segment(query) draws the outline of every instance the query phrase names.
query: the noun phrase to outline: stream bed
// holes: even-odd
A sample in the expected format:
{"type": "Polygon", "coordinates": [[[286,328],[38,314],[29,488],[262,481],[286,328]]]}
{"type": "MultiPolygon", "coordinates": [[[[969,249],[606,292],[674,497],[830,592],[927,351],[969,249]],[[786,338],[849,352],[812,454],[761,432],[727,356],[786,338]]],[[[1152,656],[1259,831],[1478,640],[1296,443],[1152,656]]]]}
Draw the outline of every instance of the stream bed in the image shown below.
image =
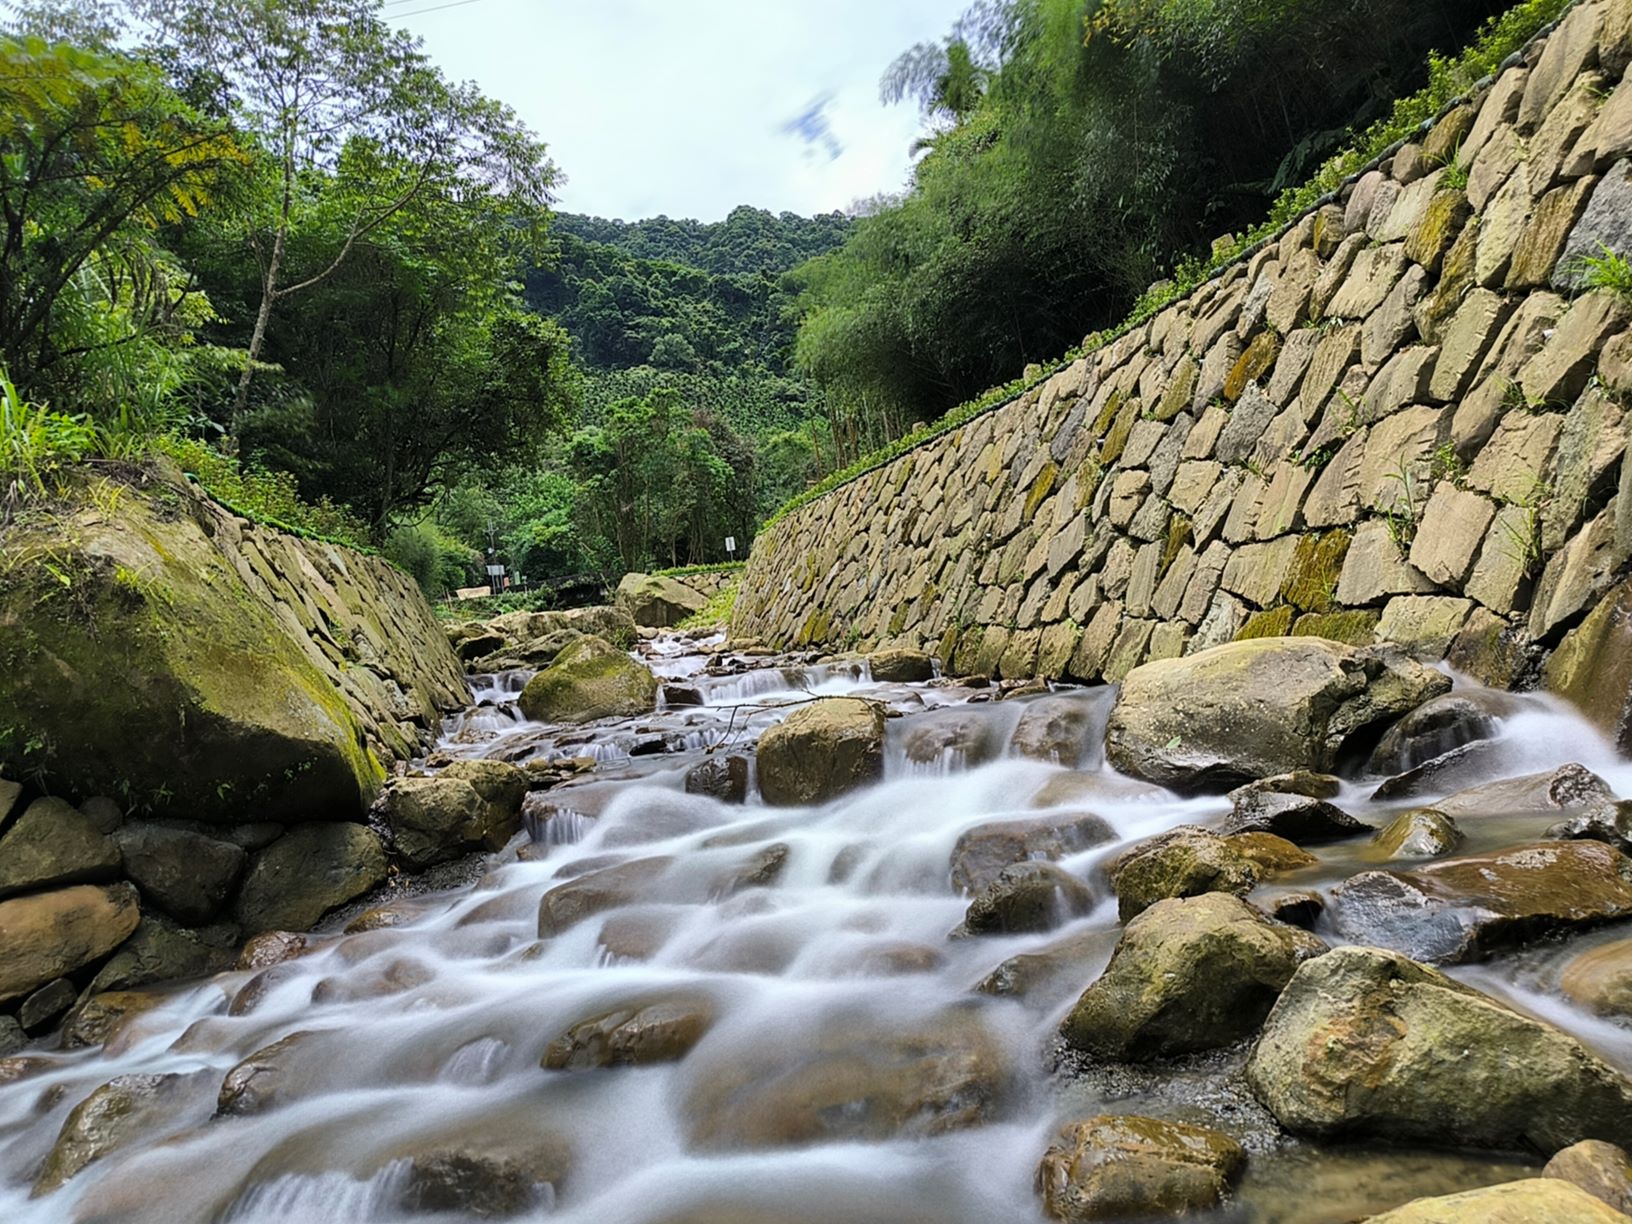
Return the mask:
{"type": "MultiPolygon", "coordinates": [[[[674,702],[647,719],[572,729],[526,723],[513,705],[526,673],[474,678],[473,707],[450,721],[433,763],[452,757],[583,760],[582,780],[529,797],[527,834],[489,861],[475,886],[390,902],[389,927],[330,931],[298,959],[178,986],[99,1049],[43,1053],[27,1075],[0,1085],[0,1218],[12,1223],[450,1220],[502,1215],[596,1224],[1041,1223],[1036,1164],[1061,1123],[1101,1112],[1137,1113],[1217,1127],[1247,1146],[1249,1169],[1227,1205],[1203,1219],[1271,1224],[1339,1224],[1422,1197],[1526,1176],[1539,1159],[1405,1147],[1314,1144],[1285,1137],[1245,1086],[1245,1047],[1144,1067],[1085,1065],[1058,1046],[1059,1021],[1108,960],[1121,927],[1102,865],[1132,843],[1181,824],[1218,825],[1231,809],[1224,797],[1188,798],[1114,774],[1101,759],[1110,689],[1057,690],[1080,708],[1082,735],[1053,762],[1020,755],[1010,741],[1031,697],[949,683],[875,684],[860,661],[815,665],[711,655],[720,643],[669,635],[642,648],[674,702]],[[1094,893],[1092,911],[1043,933],[950,938],[969,905],[948,874],[960,834],[986,823],[1085,809],[1111,825],[1115,838],[1060,861],[1094,893]],[[852,694],[890,707],[884,780],[819,809],[766,808],[750,783],[753,738],[812,696],[852,694]],[[30,1192],[71,1108],[119,1076],[171,1076],[138,1134],[40,1198],[30,1192]],[[695,1042],[681,1059],[640,1066],[593,1066],[605,1041],[580,1029],[587,1017],[665,1008],[647,1039],[695,1042]],[[686,792],[687,770],[738,753],[750,759],[746,804],[686,792]],[[603,884],[553,906],[541,939],[541,898],[596,871],[603,884]],[[218,1111],[229,1072],[253,1108],[218,1111]],[[998,981],[1003,966],[1025,968],[1023,992],[998,981]]],[[[1616,1067],[1632,1072],[1632,1031],[1578,1011],[1555,990],[1564,955],[1625,934],[1624,923],[1451,970],[1452,975],[1575,1034],[1616,1067]]],[[[1577,762],[1632,795],[1632,768],[1582,719],[1552,698],[1512,698],[1478,769],[1445,789],[1577,762]]],[[[1260,888],[1323,891],[1381,863],[1363,838],[1312,848],[1320,860],[1260,888]]],[[[1548,818],[1521,815],[1468,823],[1467,853],[1540,838],[1548,818]]],[[[1335,803],[1373,826],[1434,797],[1374,802],[1375,779],[1352,777],[1335,803]]],[[[1342,942],[1323,919],[1314,933],[1342,942]]]]}

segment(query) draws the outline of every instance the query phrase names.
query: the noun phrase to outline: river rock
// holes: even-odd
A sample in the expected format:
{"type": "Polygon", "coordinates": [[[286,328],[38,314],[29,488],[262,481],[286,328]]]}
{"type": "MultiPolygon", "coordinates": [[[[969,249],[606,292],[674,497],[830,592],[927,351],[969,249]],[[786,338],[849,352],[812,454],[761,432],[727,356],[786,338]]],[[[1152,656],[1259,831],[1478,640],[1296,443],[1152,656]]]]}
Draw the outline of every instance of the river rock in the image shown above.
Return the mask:
{"type": "Polygon", "coordinates": [[[879,706],[857,698],[829,697],[798,708],[785,721],[767,731],[758,742],[757,761],[760,790],[766,802],[774,806],[807,806],[821,804],[881,778],[883,769],[884,715],[879,706]]]}
{"type": "Polygon", "coordinates": [[[1351,878],[1335,891],[1337,929],[1348,939],[1395,948],[1417,959],[1450,963],[1484,959],[1497,950],[1522,944],[1550,932],[1581,928],[1632,915],[1632,859],[1597,841],[1543,843],[1517,847],[1500,852],[1439,861],[1408,872],[1370,871],[1351,878]]]}
{"type": "Polygon", "coordinates": [[[1285,838],[1270,833],[1258,832],[1230,834],[1224,839],[1229,848],[1239,854],[1259,869],[1261,880],[1282,872],[1296,870],[1318,863],[1318,858],[1285,838]]]}
{"type": "Polygon", "coordinates": [[[251,938],[244,943],[235,966],[238,970],[247,971],[264,969],[306,954],[311,948],[311,941],[306,934],[287,931],[274,930],[264,932],[251,938]]]}
{"type": "Polygon", "coordinates": [[[120,864],[119,849],[92,820],[61,799],[48,797],[33,801],[0,837],[0,898],[61,885],[108,881],[118,877],[120,864]]]}
{"type": "Polygon", "coordinates": [[[531,785],[527,772],[512,763],[488,759],[466,759],[455,761],[441,770],[437,777],[461,780],[472,786],[489,808],[486,842],[502,836],[497,845],[488,844],[488,849],[497,849],[520,829],[520,812],[531,785]]]}
{"type": "Polygon", "coordinates": [[[1540,1177],[1449,1195],[1416,1200],[1401,1207],[1369,1218],[1368,1224],[1624,1224],[1627,1216],[1610,1208],[1580,1188],[1564,1180],[1540,1177]]]}
{"type": "Polygon", "coordinates": [[[572,642],[547,669],[538,673],[524,688],[517,702],[524,716],[532,721],[571,724],[610,718],[630,718],[655,710],[658,684],[651,670],[602,638],[586,635],[572,642]]]}
{"type": "MultiPolygon", "coordinates": [[[[492,822],[494,810],[469,782],[457,777],[440,776],[429,778],[400,778],[388,783],[374,809],[382,824],[390,831],[392,849],[411,870],[421,870],[456,857],[471,846],[481,844],[492,850],[501,847],[511,834],[502,823],[495,827],[492,822]]],[[[513,818],[519,828],[519,805],[513,818]]]]}
{"type": "Polygon", "coordinates": [[[111,991],[93,994],[81,1001],[69,1014],[62,1027],[60,1041],[62,1049],[73,1049],[106,1044],[123,1024],[165,1002],[165,996],[156,992],[140,991],[111,991]]]}
{"type": "Polygon", "coordinates": [[[550,938],[587,917],[620,907],[637,899],[675,862],[667,857],[650,857],[614,864],[579,876],[553,888],[539,900],[538,934],[540,938],[550,938]]]}
{"type": "Polygon", "coordinates": [[[1036,998],[1050,1004],[1080,993],[1082,981],[1103,967],[1112,945],[1112,933],[1104,931],[1079,931],[1058,938],[1039,948],[1011,956],[992,969],[974,988],[979,993],[1003,997],[1036,998]]]}
{"type": "Polygon", "coordinates": [[[1560,981],[1560,989],[1572,1002],[1594,1014],[1632,1024],[1632,939],[1622,939],[1577,953],[1565,964],[1560,981]]]}
{"type": "Polygon", "coordinates": [[[84,967],[113,951],[135,930],[141,920],[135,888],[125,882],[108,886],[82,885],[0,902],[0,1003],[27,995],[50,981],[84,967]]]}
{"type": "Polygon", "coordinates": [[[702,610],[708,605],[708,598],[673,578],[631,572],[621,580],[614,596],[616,606],[627,612],[637,625],[653,628],[670,628],[702,610]]]}
{"type": "Polygon", "coordinates": [[[33,1193],[36,1198],[56,1190],[90,1164],[141,1139],[160,1126],[172,1126],[192,1113],[200,1123],[208,1117],[208,1071],[188,1074],[134,1074],[117,1077],[93,1091],[70,1112],[34,1183],[33,1193]]]}
{"type": "Polygon", "coordinates": [[[1092,710],[1082,700],[1066,697],[1049,697],[1028,702],[1011,738],[1010,747],[1015,754],[1073,769],[1080,763],[1088,746],[1088,740],[1092,725],[1092,710]]]}
{"type": "Polygon", "coordinates": [[[911,717],[902,729],[900,743],[903,754],[910,763],[936,770],[962,770],[990,761],[999,755],[1002,745],[991,718],[977,708],[954,707],[911,717]]]}
{"type": "Polygon", "coordinates": [[[140,926],[96,974],[87,989],[92,992],[123,991],[155,983],[210,975],[230,968],[234,964],[237,930],[229,925],[194,930],[182,927],[162,914],[150,912],[143,916],[140,926]]]}
{"type": "Polygon", "coordinates": [[[1398,775],[1469,743],[1490,738],[1496,733],[1498,716],[1510,708],[1511,700],[1489,694],[1450,693],[1428,701],[1406,715],[1389,728],[1372,754],[1368,766],[1370,773],[1398,775]]]}
{"type": "Polygon", "coordinates": [[[1036,1183],[1046,1214],[1067,1224],[1177,1216],[1216,1207],[1246,1165],[1246,1151],[1227,1135],[1201,1127],[1140,1116],[1100,1115],[1064,1126],[1046,1152],[1037,1170],[1036,1183]]]}
{"type": "Polygon", "coordinates": [[[1456,820],[1486,816],[1552,813],[1573,809],[1594,809],[1614,803],[1614,793],[1603,779],[1579,764],[1568,764],[1554,770],[1491,782],[1459,791],[1433,803],[1435,809],[1456,820]]]}
{"type": "Polygon", "coordinates": [[[1115,832],[1103,819],[1087,813],[1070,812],[1042,817],[995,822],[976,826],[959,835],[951,856],[951,880],[954,890],[971,895],[991,884],[1005,867],[1031,859],[1058,860],[1114,839],[1115,832]]]}
{"type": "Polygon", "coordinates": [[[1632,1160],[1624,1149],[1614,1144],[1598,1140],[1586,1140],[1567,1147],[1556,1153],[1542,1170],[1542,1177],[1556,1178],[1569,1182],[1622,1213],[1632,1215],[1632,1160]]]}
{"type": "Polygon", "coordinates": [[[1225,835],[1240,833],[1270,833],[1298,844],[1308,844],[1336,840],[1369,831],[1370,827],[1327,801],[1302,795],[1249,789],[1233,792],[1233,810],[1220,829],[1225,835]]]}
{"type": "Polygon", "coordinates": [[[21,784],[0,776],[0,831],[4,830],[11,817],[19,811],[21,797],[23,789],[21,784]]]}
{"type": "Polygon", "coordinates": [[[32,1035],[43,1033],[72,1006],[77,995],[77,990],[67,978],[58,978],[30,994],[24,1001],[18,1011],[18,1019],[25,1031],[32,1035]]]}
{"type": "Polygon", "coordinates": [[[1126,676],[1111,714],[1106,737],[1107,760],[1119,771],[1182,791],[1223,790],[1260,778],[1299,769],[1329,771],[1355,735],[1395,719],[1450,688],[1449,678],[1395,652],[1376,648],[1358,649],[1317,638],[1264,638],[1231,643],[1185,657],[1146,663],[1126,676]]]}
{"type": "Polygon", "coordinates": [[[134,822],[121,828],[114,836],[123,857],[125,874],[138,885],[144,898],[185,924],[205,924],[221,910],[242,874],[247,856],[241,847],[184,830],[134,822]]]}
{"type": "Polygon", "coordinates": [[[967,908],[964,922],[955,934],[963,935],[1008,934],[1047,931],[1069,918],[1082,915],[1092,908],[1093,898],[1088,886],[1050,862],[1029,860],[1004,867],[991,882],[977,892],[967,908]]]}
{"type": "Polygon", "coordinates": [[[10,1057],[28,1046],[30,1039],[16,1018],[8,1015],[0,1015],[0,1086],[10,1081],[8,1073],[16,1061],[10,1057]]]}
{"type": "Polygon", "coordinates": [[[695,1052],[690,1063],[690,1087],[680,1112],[693,1146],[706,1152],[849,1142],[876,1142],[924,1137],[977,1126],[990,1121],[1007,1090],[1011,1073],[1003,1047],[980,1023],[975,1009],[958,1009],[915,1024],[888,1023],[864,1015],[828,1018],[817,1031],[768,1035],[751,1044],[739,1042],[704,1059],[706,1047],[695,1052]]]}
{"type": "Polygon", "coordinates": [[[414,1152],[410,1157],[401,1203],[406,1211],[475,1219],[508,1219],[550,1210],[558,1188],[570,1171],[570,1146],[557,1139],[510,1132],[461,1136],[459,1140],[414,1152]]]}
{"type": "Polygon", "coordinates": [[[1062,1025],[1061,1034],[1072,1047],[1111,1061],[1136,1061],[1186,1054],[1231,1044],[1255,1032],[1300,963],[1326,950],[1324,943],[1298,928],[1271,920],[1255,907],[1229,894],[1211,893],[1200,896],[1159,901],[1129,922],[1104,973],[1085,991],[1062,1025]]]}
{"type": "Polygon", "coordinates": [[[1409,858],[1432,858],[1449,853],[1462,843],[1463,835],[1455,822],[1441,812],[1431,808],[1416,808],[1401,814],[1374,836],[1373,843],[1378,854],[1390,859],[1409,858]]]}
{"type": "Polygon", "coordinates": [[[687,794],[704,795],[724,803],[739,804],[746,802],[750,778],[750,763],[747,757],[739,755],[711,756],[688,769],[684,777],[684,789],[687,794]]]}
{"type": "Polygon", "coordinates": [[[1632,803],[1617,801],[1616,803],[1593,806],[1577,810],[1564,819],[1549,826],[1544,836],[1550,840],[1594,840],[1603,842],[1632,855],[1632,803]]]}
{"type": "Polygon", "coordinates": [[[386,876],[386,857],[379,836],[359,824],[300,824],[253,857],[234,908],[236,920],[246,933],[311,928],[329,911],[358,897],[381,884],[386,876]]]}
{"type": "Polygon", "coordinates": [[[874,681],[889,683],[911,683],[928,681],[934,677],[933,662],[926,653],[908,648],[896,647],[879,650],[867,656],[869,673],[874,681]]]}
{"type": "Polygon", "coordinates": [[[1217,834],[1197,826],[1181,826],[1132,847],[1108,866],[1113,887],[1118,896],[1120,920],[1126,922],[1160,900],[1196,896],[1216,891],[1245,896],[1259,881],[1259,872],[1252,862],[1217,834]]]}
{"type": "Polygon", "coordinates": [[[1255,1095],[1290,1132],[1313,1137],[1366,1138],[1549,1152],[1586,1138],[1620,1138],[1632,1123],[1632,1083],[1560,1029],[1515,1012],[1493,999],[1397,952],[1365,947],[1342,947],[1302,963],[1271,1011],[1247,1068],[1255,1095]]]}
{"type": "Polygon", "coordinates": [[[575,1023],[547,1046],[540,1065],[549,1070],[575,1070],[674,1062],[684,1057],[703,1037],[715,1021],[715,1008],[707,998],[673,998],[615,1008],[575,1023]]]}
{"type": "Polygon", "coordinates": [[[259,1115],[297,1095],[304,1086],[305,1073],[296,1073],[302,1062],[301,1049],[314,1047],[323,1034],[300,1030],[258,1050],[231,1069],[223,1080],[217,1097],[216,1115],[227,1117],[259,1115]]]}

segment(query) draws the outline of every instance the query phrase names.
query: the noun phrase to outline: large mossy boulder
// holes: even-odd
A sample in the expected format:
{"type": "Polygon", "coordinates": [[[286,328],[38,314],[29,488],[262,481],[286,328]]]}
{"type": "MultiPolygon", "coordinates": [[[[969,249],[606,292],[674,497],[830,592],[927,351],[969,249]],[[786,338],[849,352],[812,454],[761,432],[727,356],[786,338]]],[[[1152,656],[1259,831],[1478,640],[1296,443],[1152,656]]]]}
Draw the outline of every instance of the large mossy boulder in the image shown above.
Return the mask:
{"type": "Polygon", "coordinates": [[[627,612],[637,625],[650,628],[671,628],[708,605],[707,597],[673,578],[631,572],[621,580],[614,596],[616,606],[627,612]]]}
{"type": "Polygon", "coordinates": [[[521,808],[529,786],[526,774],[514,764],[487,760],[456,761],[434,777],[393,779],[387,786],[373,809],[381,824],[390,830],[393,849],[408,867],[419,870],[475,849],[498,850],[521,828],[521,808]]]}
{"type": "Polygon", "coordinates": [[[0,578],[0,770],[42,776],[53,790],[76,798],[115,794],[131,809],[212,823],[358,818],[383,779],[382,754],[407,758],[460,695],[459,664],[411,581],[371,558],[252,527],[163,473],[143,490],[104,481],[96,497],[85,486],[71,491],[62,509],[31,511],[0,532],[0,550],[15,561],[0,578]]]}
{"type": "Polygon", "coordinates": [[[1632,1129],[1632,1083],[1573,1037],[1394,951],[1356,946],[1336,949],[1300,965],[1269,1015],[1248,1066],[1248,1079],[1256,1096],[1288,1131],[1317,1138],[1359,1138],[1551,1152],[1584,1139],[1619,1140],[1632,1129]]]}
{"type": "Polygon", "coordinates": [[[765,733],[758,743],[757,758],[760,789],[766,802],[775,806],[805,806],[823,803],[882,777],[885,718],[879,706],[858,698],[827,697],[794,710],[785,721],[765,733]]]}
{"type": "Polygon", "coordinates": [[[1192,1053],[1231,1044],[1255,1032],[1300,963],[1323,952],[1326,945],[1309,933],[1271,919],[1241,899],[1221,892],[1194,897],[1162,900],[1129,922],[1104,973],[1086,989],[1062,1026],[1062,1035],[1072,1047],[1108,1060],[1133,1061],[1192,1053]]]}
{"type": "Polygon", "coordinates": [[[629,718],[655,710],[658,684],[651,670],[602,638],[587,634],[573,641],[558,655],[552,665],[530,680],[519,698],[520,709],[529,720],[550,723],[581,723],[606,718],[629,718]]]}
{"type": "Polygon", "coordinates": [[[1185,792],[1222,790],[1258,779],[1302,769],[1330,771],[1360,734],[1387,724],[1450,689],[1451,679],[1394,651],[1379,648],[1359,649],[1316,638],[1268,638],[1229,643],[1188,657],[1160,660],[1135,668],[1123,682],[1107,727],[1106,747],[1108,762],[1124,773],[1185,792]]]}

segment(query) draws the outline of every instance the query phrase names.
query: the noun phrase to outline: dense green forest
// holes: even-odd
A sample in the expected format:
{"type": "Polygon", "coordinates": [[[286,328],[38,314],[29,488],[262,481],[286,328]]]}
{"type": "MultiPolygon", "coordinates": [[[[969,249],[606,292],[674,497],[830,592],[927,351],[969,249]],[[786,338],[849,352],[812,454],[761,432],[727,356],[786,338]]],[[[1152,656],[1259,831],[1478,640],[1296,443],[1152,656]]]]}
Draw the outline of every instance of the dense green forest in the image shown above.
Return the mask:
{"type": "Polygon", "coordinates": [[[799,364],[828,395],[835,416],[868,442],[879,443],[913,420],[927,420],[1081,341],[1083,335],[1122,318],[1146,288],[1184,260],[1205,256],[1214,238],[1259,221],[1279,193],[1309,176],[1351,131],[1387,113],[1390,100],[1423,84],[1429,53],[1462,46],[1480,23],[1506,5],[1490,0],[981,0],[943,40],[908,49],[881,82],[886,101],[917,104],[924,115],[923,151],[907,193],[858,222],[843,249],[801,269],[803,322],[798,343],[799,364]]]}

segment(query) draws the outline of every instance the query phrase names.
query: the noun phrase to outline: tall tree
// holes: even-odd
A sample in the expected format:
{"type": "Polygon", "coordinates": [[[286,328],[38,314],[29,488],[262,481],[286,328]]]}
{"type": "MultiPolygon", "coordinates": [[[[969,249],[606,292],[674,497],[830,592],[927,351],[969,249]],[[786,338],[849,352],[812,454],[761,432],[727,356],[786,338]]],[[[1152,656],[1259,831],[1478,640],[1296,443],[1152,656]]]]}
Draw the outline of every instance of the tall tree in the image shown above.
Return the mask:
{"type": "Polygon", "coordinates": [[[261,269],[259,302],[234,400],[233,425],[240,425],[276,305],[333,277],[363,240],[422,195],[439,191],[453,197],[500,195],[508,202],[519,224],[541,225],[557,174],[543,147],[505,106],[484,98],[472,86],[451,84],[430,64],[417,40],[383,21],[379,0],[132,0],[132,8],[153,27],[183,73],[216,94],[262,141],[268,192],[240,220],[261,269]],[[344,240],[323,264],[293,269],[289,263],[291,235],[338,208],[348,215],[344,240]]]}

